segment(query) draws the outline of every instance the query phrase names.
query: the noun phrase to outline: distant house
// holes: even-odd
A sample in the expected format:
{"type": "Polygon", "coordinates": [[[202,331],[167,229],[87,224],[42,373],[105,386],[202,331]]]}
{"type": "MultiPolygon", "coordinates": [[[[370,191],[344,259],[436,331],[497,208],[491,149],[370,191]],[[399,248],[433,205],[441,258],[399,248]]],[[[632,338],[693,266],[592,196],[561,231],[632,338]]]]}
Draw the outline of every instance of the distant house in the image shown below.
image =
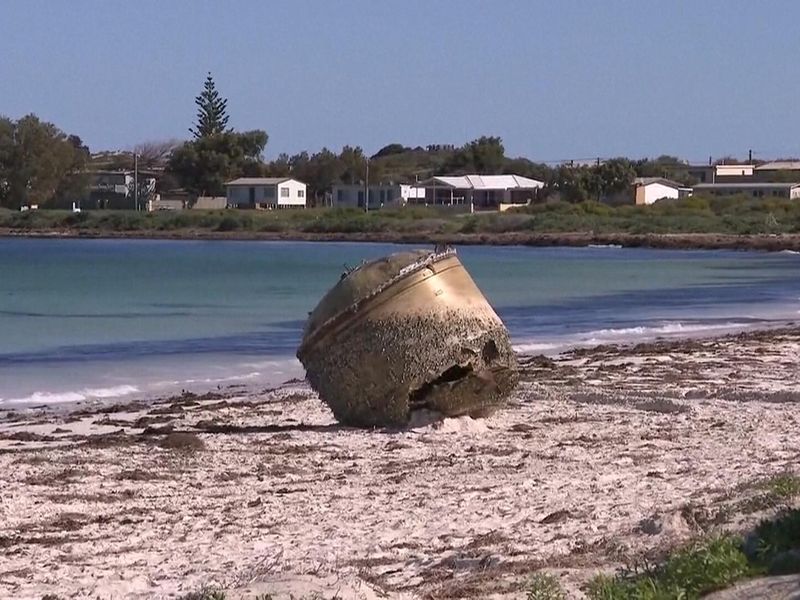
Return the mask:
{"type": "Polygon", "coordinates": [[[794,199],[800,198],[800,183],[779,183],[751,182],[749,183],[734,183],[698,184],[692,187],[694,194],[699,194],[715,196],[724,196],[747,195],[755,198],[776,197],[794,199]]]}
{"type": "MultiPolygon", "coordinates": [[[[117,171],[94,171],[90,173],[89,195],[82,203],[83,208],[136,209],[135,202],[134,184],[136,179],[133,171],[127,170],[117,171]]],[[[139,191],[139,198],[143,207],[149,198],[155,193],[156,179],[152,174],[146,173],[140,171],[138,175],[139,191]]]]}
{"type": "Polygon", "coordinates": [[[715,165],[689,165],[687,168],[688,174],[702,183],[742,182],[754,175],[755,169],[754,165],[748,164],[738,164],[734,165],[722,164],[715,165]]]}
{"type": "Polygon", "coordinates": [[[653,178],[635,178],[632,185],[633,197],[634,204],[639,205],[649,205],[663,199],[676,199],[691,195],[692,188],[684,186],[676,182],[663,178],[653,178]]]}
{"type": "MultiPolygon", "coordinates": [[[[377,184],[368,186],[369,208],[378,208],[386,206],[402,206],[408,203],[420,200],[424,201],[425,188],[407,184],[377,184]]],[[[336,207],[364,207],[365,188],[363,184],[339,184],[332,187],[331,204],[336,207]]]]}
{"type": "Polygon", "coordinates": [[[228,206],[239,208],[306,208],[306,184],[291,178],[239,178],[225,184],[227,201],[228,206]]]}
{"type": "Polygon", "coordinates": [[[417,185],[425,189],[424,204],[442,205],[467,204],[477,209],[502,209],[515,205],[525,205],[535,200],[544,184],[540,181],[516,175],[466,175],[462,176],[451,176],[433,177],[417,185]]]}
{"type": "Polygon", "coordinates": [[[765,163],[755,167],[755,176],[758,181],[765,182],[771,182],[775,181],[788,182],[793,181],[800,182],[800,161],[793,161],[776,161],[765,163]]]}

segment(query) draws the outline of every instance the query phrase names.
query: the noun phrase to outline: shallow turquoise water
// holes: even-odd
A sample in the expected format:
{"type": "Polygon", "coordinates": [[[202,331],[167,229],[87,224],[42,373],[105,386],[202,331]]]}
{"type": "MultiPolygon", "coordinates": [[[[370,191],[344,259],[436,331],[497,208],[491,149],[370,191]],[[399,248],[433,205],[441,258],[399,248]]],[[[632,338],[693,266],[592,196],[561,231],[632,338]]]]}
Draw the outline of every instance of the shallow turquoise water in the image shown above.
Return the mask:
{"type": "MultiPolygon", "coordinates": [[[[303,374],[293,356],[306,315],[346,267],[402,248],[394,245],[337,243],[0,239],[0,401],[48,402],[208,388],[229,384],[268,385],[303,374]]],[[[565,346],[745,327],[796,318],[800,307],[800,255],[719,251],[675,251],[603,248],[460,247],[460,258],[508,326],[518,348],[530,351],[554,351],[565,346]]]]}

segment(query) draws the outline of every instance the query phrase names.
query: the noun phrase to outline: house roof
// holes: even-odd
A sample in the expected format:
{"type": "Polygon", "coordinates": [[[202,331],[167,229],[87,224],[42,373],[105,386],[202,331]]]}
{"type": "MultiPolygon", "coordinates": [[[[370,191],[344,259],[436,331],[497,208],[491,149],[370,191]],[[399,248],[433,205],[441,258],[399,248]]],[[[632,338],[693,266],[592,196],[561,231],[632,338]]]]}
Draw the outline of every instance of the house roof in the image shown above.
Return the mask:
{"type": "Polygon", "coordinates": [[[633,185],[641,185],[645,186],[653,184],[660,184],[677,189],[682,189],[688,187],[679,183],[665,178],[657,177],[638,177],[633,180],[633,185]]]}
{"type": "Polygon", "coordinates": [[[775,161],[771,162],[765,163],[756,167],[756,170],[800,170],[800,161],[775,161]]]}
{"type": "Polygon", "coordinates": [[[225,183],[226,186],[233,186],[240,185],[245,186],[268,185],[274,185],[295,179],[288,177],[273,177],[249,178],[243,177],[225,183]]]}
{"type": "Polygon", "coordinates": [[[544,183],[537,180],[516,175],[465,175],[463,176],[450,176],[434,177],[418,185],[431,185],[435,182],[444,186],[459,189],[488,190],[527,189],[535,189],[543,187],[544,183]]]}
{"type": "Polygon", "coordinates": [[[694,185],[692,189],[709,189],[709,190],[726,188],[747,190],[745,189],[773,189],[778,188],[785,189],[789,189],[800,186],[800,183],[791,183],[775,182],[771,183],[759,182],[754,182],[752,183],[703,183],[694,185]]]}

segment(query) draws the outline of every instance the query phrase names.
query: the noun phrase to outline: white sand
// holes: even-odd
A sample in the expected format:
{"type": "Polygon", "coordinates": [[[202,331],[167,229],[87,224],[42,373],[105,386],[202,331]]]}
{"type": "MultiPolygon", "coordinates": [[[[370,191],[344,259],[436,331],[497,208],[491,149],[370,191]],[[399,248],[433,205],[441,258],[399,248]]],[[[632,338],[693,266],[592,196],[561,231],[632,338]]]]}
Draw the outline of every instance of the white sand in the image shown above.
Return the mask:
{"type": "MultiPolygon", "coordinates": [[[[148,410],[84,416],[78,422],[59,414],[0,424],[0,597],[40,599],[45,593],[92,598],[167,598],[212,585],[228,590],[228,598],[250,598],[268,591],[281,598],[319,592],[324,598],[518,597],[525,578],[540,568],[555,573],[574,598],[580,585],[601,569],[612,568],[625,558],[696,536],[718,508],[758,493],[757,481],[800,465],[800,370],[796,368],[800,332],[785,331],[635,351],[588,352],[541,366],[528,365],[512,406],[487,420],[458,419],[399,432],[354,430],[337,426],[326,407],[304,387],[288,388],[224,406],[209,398],[170,414],[150,414],[182,430],[207,429],[209,424],[240,426],[242,430],[199,434],[207,448],[188,452],[159,446],[162,435],[142,436],[133,423],[148,410]],[[22,430],[55,438],[24,441],[3,438],[22,430]],[[120,430],[124,433],[102,441],[85,437],[120,430]]],[[[753,522],[759,514],[741,514],[721,525],[738,528],[753,522]]]]}

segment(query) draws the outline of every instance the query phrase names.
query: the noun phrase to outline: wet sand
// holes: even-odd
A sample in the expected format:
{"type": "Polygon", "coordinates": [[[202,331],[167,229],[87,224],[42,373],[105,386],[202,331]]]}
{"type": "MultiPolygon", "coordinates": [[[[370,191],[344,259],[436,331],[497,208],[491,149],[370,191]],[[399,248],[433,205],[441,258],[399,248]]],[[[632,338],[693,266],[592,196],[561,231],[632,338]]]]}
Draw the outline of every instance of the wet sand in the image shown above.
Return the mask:
{"type": "Polygon", "coordinates": [[[555,359],[521,356],[522,380],[509,408],[485,420],[453,419],[412,430],[360,430],[341,427],[302,381],[248,395],[231,390],[122,405],[82,405],[58,412],[42,409],[0,412],[0,597],[41,599],[47,593],[64,597],[135,598],[176,597],[209,584],[226,589],[230,600],[270,591],[282,599],[318,591],[326,598],[519,598],[527,577],[539,569],[555,574],[572,597],[581,598],[580,586],[594,575],[646,555],[652,557],[716,527],[741,531],[776,510],[763,485],[764,479],[795,469],[800,462],[800,368],[800,328],[786,328],[711,339],[655,342],[632,347],[609,346],[571,351],[555,359]]]}

